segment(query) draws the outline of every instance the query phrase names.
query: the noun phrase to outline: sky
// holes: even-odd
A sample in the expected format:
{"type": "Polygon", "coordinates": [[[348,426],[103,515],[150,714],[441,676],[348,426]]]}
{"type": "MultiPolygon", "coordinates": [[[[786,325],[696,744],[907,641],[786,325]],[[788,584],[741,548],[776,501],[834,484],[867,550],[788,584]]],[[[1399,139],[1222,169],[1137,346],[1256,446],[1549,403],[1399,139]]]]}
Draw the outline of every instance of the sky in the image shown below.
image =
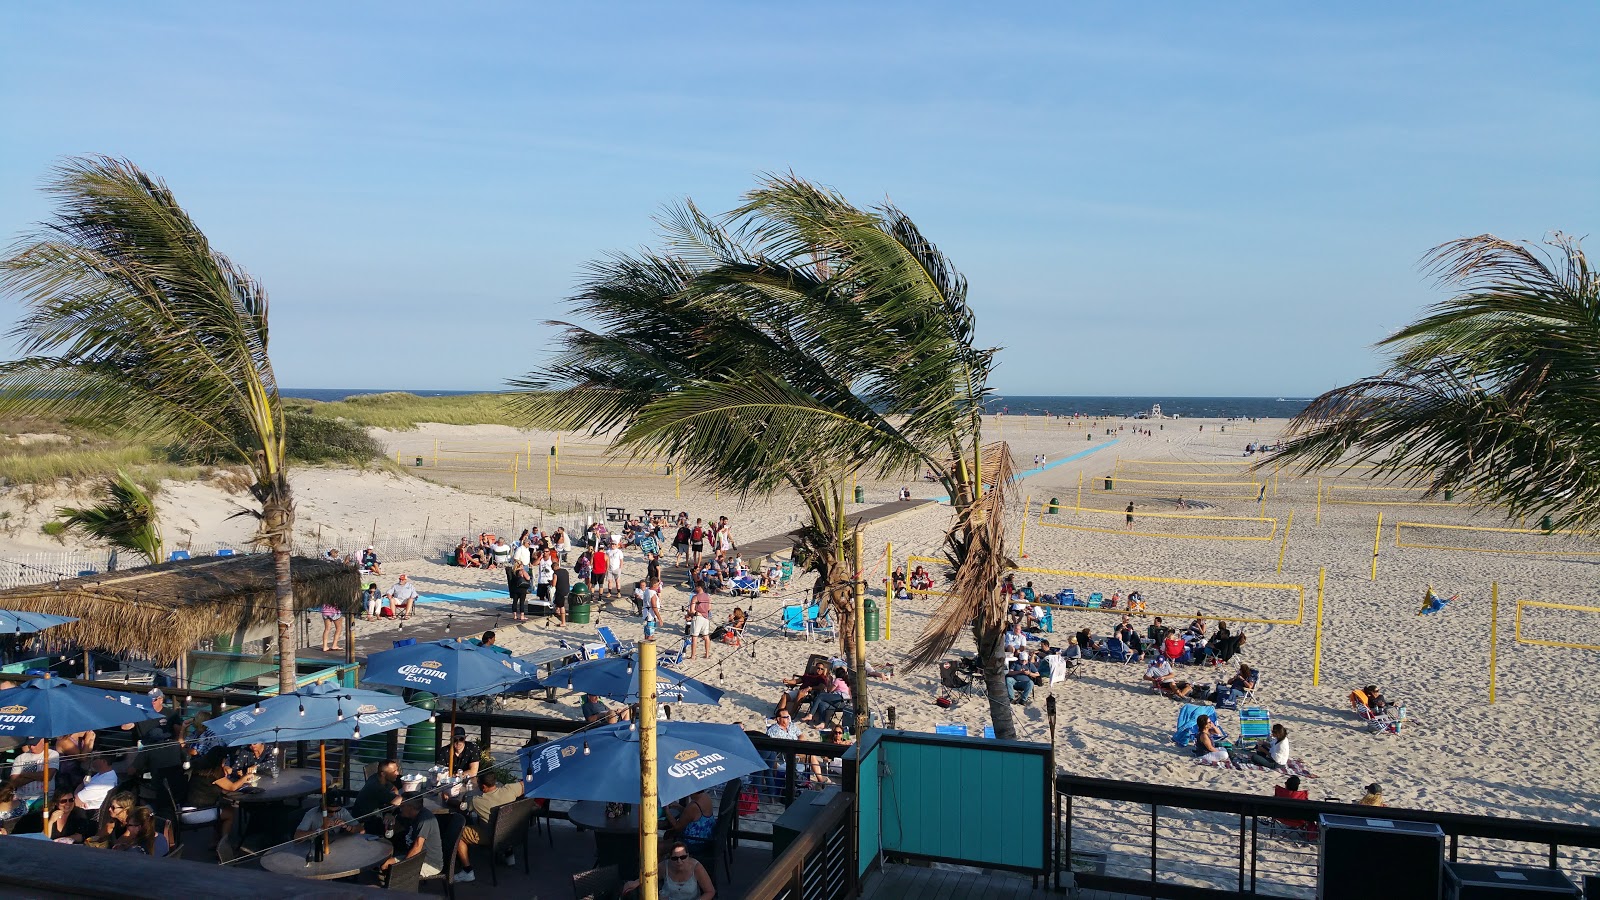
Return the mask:
{"type": "MultiPolygon", "coordinates": [[[[165,180],[214,244],[263,281],[271,298],[271,355],[284,387],[493,389],[539,365],[555,333],[547,319],[583,320],[568,301],[588,262],[658,240],[654,216],[684,198],[725,211],[765,173],[791,171],[867,206],[891,199],[968,275],[982,343],[1003,348],[993,386],[1010,395],[1309,396],[1381,369],[1373,344],[1445,296],[1416,265],[1429,247],[1473,233],[1536,241],[1555,230],[1588,235],[1600,206],[1600,4],[956,3],[391,3],[97,3],[0,5],[0,236],[22,236],[51,213],[40,187],[60,158],[91,153],[124,157],[165,180]]],[[[0,298],[0,324],[20,316],[15,298],[0,298]]]]}

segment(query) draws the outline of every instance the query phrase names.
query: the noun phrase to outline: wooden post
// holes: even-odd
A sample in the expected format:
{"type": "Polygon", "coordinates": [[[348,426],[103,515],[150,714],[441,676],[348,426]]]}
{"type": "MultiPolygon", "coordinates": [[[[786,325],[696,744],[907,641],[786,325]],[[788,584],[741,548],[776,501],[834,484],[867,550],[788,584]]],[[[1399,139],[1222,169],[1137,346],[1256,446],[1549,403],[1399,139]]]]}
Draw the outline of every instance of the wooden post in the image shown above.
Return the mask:
{"type": "Polygon", "coordinates": [[[1318,483],[1317,500],[1315,524],[1320,526],[1321,520],[1323,485],[1322,480],[1319,476],[1318,483]]]}
{"type": "Polygon", "coordinates": [[[1489,682],[1488,691],[1490,704],[1495,704],[1496,698],[1497,623],[1498,615],[1498,582],[1491,582],[1491,610],[1490,633],[1489,662],[1489,682]]]}
{"type": "Polygon", "coordinates": [[[638,643],[638,653],[640,700],[639,705],[640,801],[638,809],[639,871],[641,900],[659,900],[659,864],[656,827],[658,818],[656,741],[657,687],[657,648],[653,636],[638,643]]]}
{"type": "Polygon", "coordinates": [[[1313,658],[1313,686],[1317,686],[1320,681],[1320,662],[1322,646],[1322,632],[1325,578],[1325,568],[1319,568],[1318,583],[1316,602],[1316,616],[1313,658]]]}

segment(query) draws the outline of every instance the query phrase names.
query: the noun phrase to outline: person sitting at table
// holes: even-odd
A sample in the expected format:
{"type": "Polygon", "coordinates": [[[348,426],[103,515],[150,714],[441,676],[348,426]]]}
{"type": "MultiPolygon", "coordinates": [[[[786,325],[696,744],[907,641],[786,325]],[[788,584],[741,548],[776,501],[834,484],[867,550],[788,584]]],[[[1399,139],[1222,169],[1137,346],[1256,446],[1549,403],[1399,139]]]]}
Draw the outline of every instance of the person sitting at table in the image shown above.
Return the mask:
{"type": "Polygon", "coordinates": [[[227,755],[226,766],[230,777],[247,779],[258,774],[263,774],[272,766],[272,757],[269,753],[266,744],[259,741],[235,748],[227,755]]]}
{"type": "Polygon", "coordinates": [[[235,810],[233,804],[226,800],[224,794],[236,791],[248,784],[250,776],[242,774],[237,777],[229,777],[225,767],[226,751],[219,747],[210,751],[193,764],[188,789],[187,802],[181,814],[182,822],[187,825],[213,823],[218,839],[229,833],[235,810]]]}
{"type": "Polygon", "coordinates": [[[136,810],[142,810],[153,817],[153,830],[161,835],[169,847],[175,844],[174,828],[170,821],[154,817],[153,811],[139,803],[133,791],[123,790],[110,795],[105,804],[98,833],[84,842],[92,846],[104,848],[113,846],[126,833],[128,822],[137,815],[136,810]]]}
{"type": "MultiPolygon", "coordinates": [[[[776,715],[773,723],[766,730],[766,736],[785,740],[798,741],[805,740],[804,732],[799,723],[794,721],[791,712],[781,709],[776,715]]],[[[821,784],[832,783],[825,775],[821,758],[812,755],[796,754],[797,771],[804,772],[804,767],[809,766],[812,772],[813,780],[821,784]]],[[[772,754],[773,767],[781,774],[784,768],[783,754],[772,754]]]]}
{"type": "Polygon", "coordinates": [[[42,782],[46,765],[53,770],[59,770],[59,756],[49,745],[49,740],[44,738],[24,739],[20,745],[20,751],[13,760],[8,785],[13,788],[17,796],[31,804],[36,800],[42,800],[43,794],[42,782]]]}
{"type": "Polygon", "coordinates": [[[121,833],[111,844],[111,849],[121,851],[140,853],[154,857],[164,857],[170,848],[167,838],[158,829],[153,812],[148,807],[138,806],[130,810],[121,833]]]}
{"type": "MultiPolygon", "coordinates": [[[[688,845],[681,841],[672,843],[667,856],[667,867],[659,874],[659,900],[712,900],[716,893],[711,877],[703,865],[689,853],[688,845]]],[[[623,885],[621,894],[626,895],[637,890],[641,884],[638,880],[630,880],[623,885]]]]}
{"type": "Polygon", "coordinates": [[[49,814],[42,826],[44,835],[51,840],[73,843],[82,843],[97,834],[97,825],[92,815],[80,806],[70,786],[54,791],[54,801],[49,814]]]}
{"type": "Polygon", "coordinates": [[[377,770],[366,781],[358,793],[352,809],[353,816],[363,822],[368,834],[381,835],[385,829],[381,816],[370,814],[399,806],[402,802],[403,796],[399,787],[401,772],[399,764],[396,760],[388,759],[380,763],[377,770]]]}
{"type": "Polygon", "coordinates": [[[468,740],[466,730],[457,726],[453,731],[451,743],[440,748],[436,756],[436,765],[451,767],[448,774],[468,778],[478,775],[481,753],[476,743],[468,740]]]}
{"type": "Polygon", "coordinates": [[[17,831],[19,820],[28,813],[28,804],[17,797],[14,789],[8,784],[0,784],[0,833],[24,833],[17,831]]]}
{"type": "Polygon", "coordinates": [[[318,806],[308,810],[299,822],[293,835],[295,841],[311,837],[323,832],[328,832],[331,839],[337,830],[354,835],[362,830],[361,824],[356,822],[345,807],[346,798],[342,790],[329,790],[324,796],[322,801],[318,806]]]}
{"type": "MultiPolygon", "coordinates": [[[[487,826],[496,807],[518,800],[523,795],[520,781],[513,780],[503,785],[499,783],[499,778],[494,770],[490,769],[478,773],[476,780],[476,788],[461,799],[461,807],[468,820],[454,849],[458,860],[457,871],[453,881],[457,883],[469,883],[476,880],[470,858],[469,847],[487,844],[492,837],[487,826]]],[[[514,863],[514,851],[507,855],[514,863]]]]}
{"type": "Polygon", "coordinates": [[[598,695],[590,693],[584,693],[581,707],[581,713],[586,723],[602,722],[606,724],[615,724],[621,720],[627,720],[631,718],[631,710],[625,707],[618,710],[611,710],[598,695]]]}
{"type": "Polygon", "coordinates": [[[667,827],[668,840],[679,840],[702,849],[709,845],[715,824],[714,804],[708,791],[700,790],[688,797],[668,805],[663,812],[667,827]]]}
{"type": "Polygon", "coordinates": [[[105,800],[116,788],[119,782],[120,776],[113,768],[111,759],[104,755],[96,755],[90,759],[91,774],[76,795],[76,804],[85,810],[98,811],[105,800]]]}
{"type": "MultiPolygon", "coordinates": [[[[406,848],[405,860],[421,855],[424,860],[421,871],[422,878],[436,877],[442,873],[445,862],[436,815],[426,813],[421,797],[405,800],[399,807],[397,825],[404,829],[402,843],[406,848]]],[[[390,867],[400,862],[401,858],[391,856],[381,864],[380,871],[386,871],[390,867]]]]}

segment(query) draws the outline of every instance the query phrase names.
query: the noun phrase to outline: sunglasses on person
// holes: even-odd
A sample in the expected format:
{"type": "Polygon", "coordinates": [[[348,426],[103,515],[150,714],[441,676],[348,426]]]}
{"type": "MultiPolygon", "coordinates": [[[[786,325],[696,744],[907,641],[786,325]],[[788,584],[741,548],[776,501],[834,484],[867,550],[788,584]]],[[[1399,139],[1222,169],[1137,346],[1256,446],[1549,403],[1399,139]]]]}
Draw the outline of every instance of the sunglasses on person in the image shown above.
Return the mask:
{"type": "Polygon", "coordinates": [[[786,714],[780,715],[777,718],[778,721],[785,721],[790,720],[790,716],[786,714]]]}
{"type": "Polygon", "coordinates": [[[690,856],[686,853],[682,854],[674,854],[670,855],[669,859],[676,861],[680,861],[687,860],[690,856]]]}

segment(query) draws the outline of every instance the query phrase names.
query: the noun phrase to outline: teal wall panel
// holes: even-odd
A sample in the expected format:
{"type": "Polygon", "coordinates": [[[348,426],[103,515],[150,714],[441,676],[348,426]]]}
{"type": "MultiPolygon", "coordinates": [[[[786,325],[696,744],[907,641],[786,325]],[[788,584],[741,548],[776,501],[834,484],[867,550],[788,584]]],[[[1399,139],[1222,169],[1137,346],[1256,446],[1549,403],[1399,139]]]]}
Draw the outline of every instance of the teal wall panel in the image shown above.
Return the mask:
{"type": "Polygon", "coordinates": [[[858,758],[859,786],[856,795],[857,814],[860,827],[857,832],[858,848],[858,877],[864,874],[879,854],[881,847],[881,831],[879,827],[882,787],[876,774],[881,752],[879,745],[864,737],[857,745],[860,751],[858,758]]]}

